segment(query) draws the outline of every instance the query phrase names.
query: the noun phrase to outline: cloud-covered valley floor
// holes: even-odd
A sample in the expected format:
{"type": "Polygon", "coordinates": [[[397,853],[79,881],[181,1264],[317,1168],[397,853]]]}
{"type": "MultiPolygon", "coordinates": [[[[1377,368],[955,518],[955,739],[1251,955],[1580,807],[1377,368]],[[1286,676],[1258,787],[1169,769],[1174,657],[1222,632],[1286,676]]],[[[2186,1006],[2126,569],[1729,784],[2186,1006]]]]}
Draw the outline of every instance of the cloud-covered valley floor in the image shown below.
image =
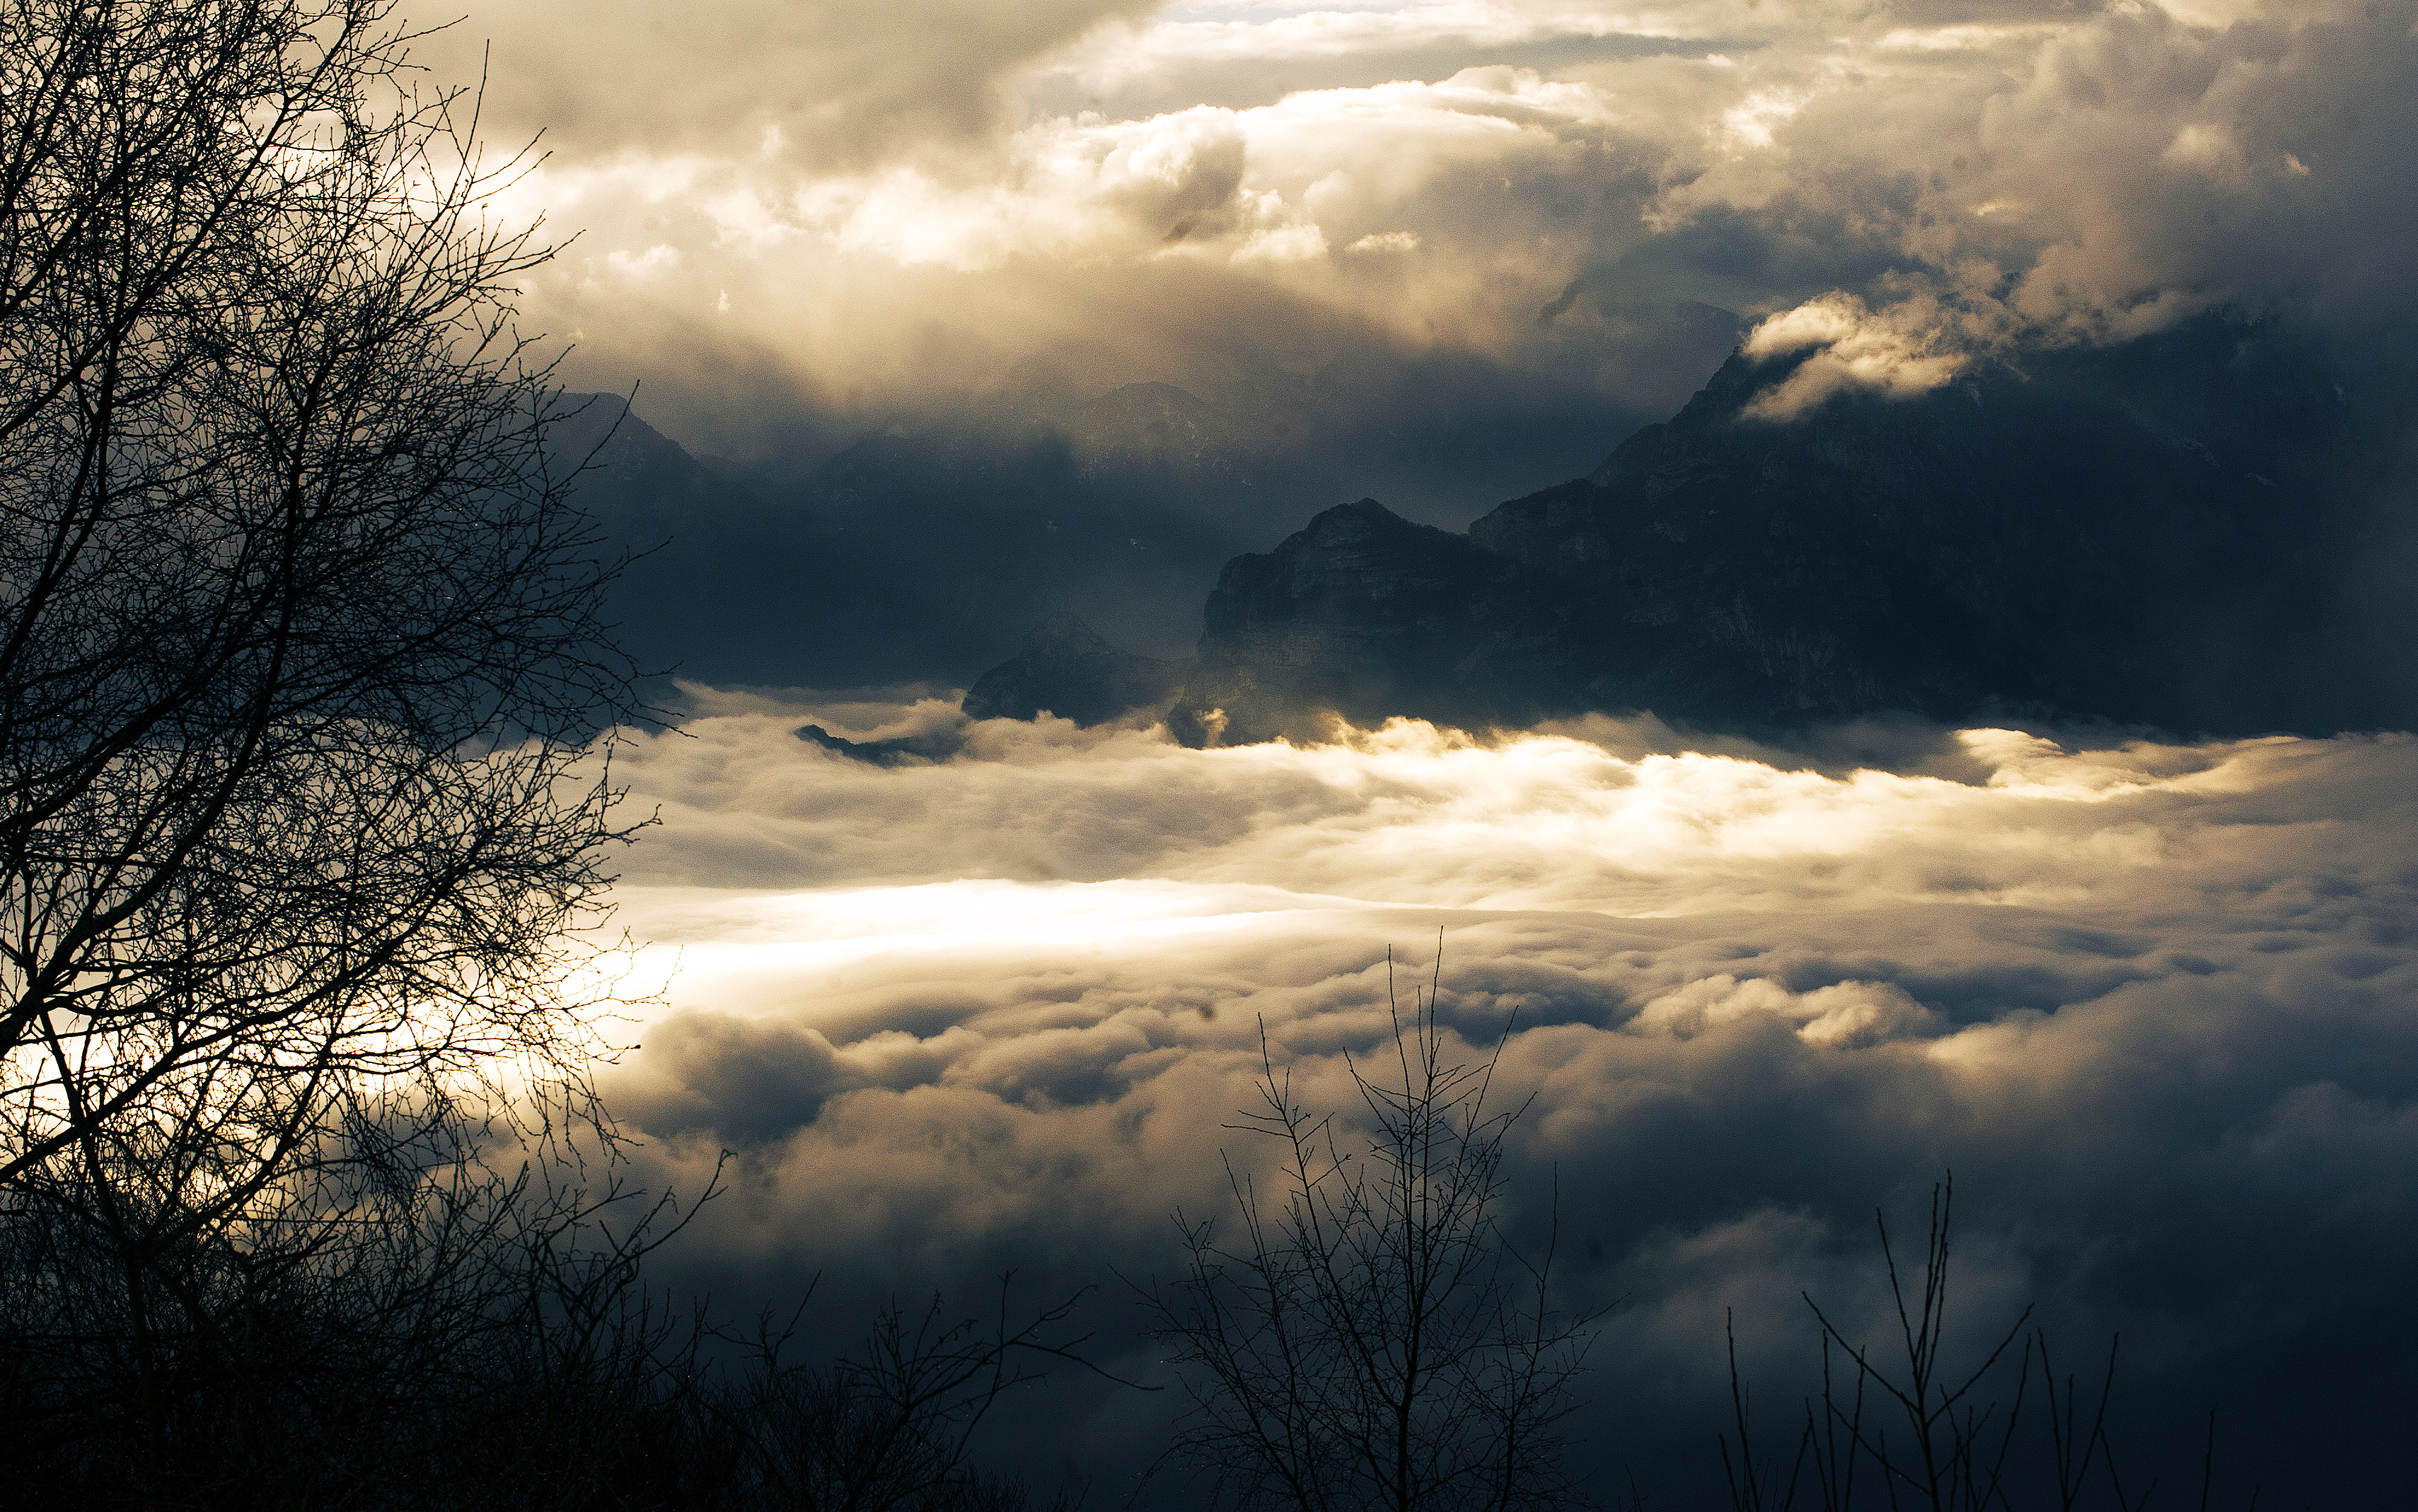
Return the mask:
{"type": "MultiPolygon", "coordinates": [[[[1710,1434],[1727,1405],[1722,1318],[1736,1309],[1742,1367],[1786,1403],[1814,1356],[1801,1288],[1868,1326],[1885,1302],[1871,1234],[1876,1204],[1916,1226],[1931,1183],[1953,1168],[1960,1211],[1956,1304],[1967,1347],[2032,1299],[2077,1360],[2123,1330],[2128,1441],[2147,1459],[2197,1443],[2209,1407],[2226,1423],[2220,1475],[2264,1481],[2275,1505],[2360,1492],[2412,1383],[2418,1168],[2418,740],[2396,735],[2196,744],[1893,725],[1834,731],[1798,755],[1737,744],[1701,755],[1654,722],[1590,721],[1480,740],[1402,723],[1320,746],[1186,751],[1154,730],[964,721],[948,701],[837,703],[690,690],[694,716],[623,751],[615,772],[662,821],[621,858],[620,919],[646,944],[627,983],[662,991],[607,1088],[650,1175],[695,1192],[727,1146],[729,1185],[671,1251],[682,1281],[727,1299],[773,1298],[819,1272],[833,1299],[941,1287],[972,1297],[1018,1264],[1029,1288],[1107,1282],[1086,1307],[1096,1352],[1140,1375],[1155,1369],[1120,1281],[1173,1270],[1171,1214],[1224,1212],[1226,1167],[1266,1158],[1232,1124],[1269,1042],[1309,1100],[1345,1106],[1346,1062],[1386,1038],[1389,948],[1402,986],[1441,966],[1443,1013],[1472,1046],[1505,1041],[1500,1080],[1531,1105],[1513,1133],[1513,1236],[1540,1245],[1557,1199],[1567,1303],[1612,1308],[1588,1377],[1582,1456],[1683,1498],[1719,1474],[1710,1434]],[[876,767],[797,737],[807,722],[857,741],[941,733],[957,753],[876,767]]],[[[1166,1401],[1090,1383],[1058,1399],[1039,1472],[1079,1460],[1113,1506],[1166,1401]]]]}

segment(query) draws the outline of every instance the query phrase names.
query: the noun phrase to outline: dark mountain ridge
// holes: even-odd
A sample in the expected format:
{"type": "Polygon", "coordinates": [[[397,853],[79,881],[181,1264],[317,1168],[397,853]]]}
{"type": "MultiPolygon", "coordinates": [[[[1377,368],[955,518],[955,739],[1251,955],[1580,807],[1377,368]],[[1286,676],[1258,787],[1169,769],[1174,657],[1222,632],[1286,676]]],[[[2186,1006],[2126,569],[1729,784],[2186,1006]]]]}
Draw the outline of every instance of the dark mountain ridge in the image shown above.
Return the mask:
{"type": "Polygon", "coordinates": [[[2270,326],[2216,314],[2117,347],[2050,352],[1981,364],[1952,384],[1909,399],[1844,392],[1783,421],[1754,410],[1806,358],[1733,356],[1677,416],[1632,434],[1592,474],[1498,506],[1461,536],[1403,521],[1369,498],[1324,512],[1271,553],[1234,557],[1208,598],[1196,658],[1169,713],[1173,733],[1194,743],[1316,736],[1328,710],[1363,724],[1401,713],[1475,728],[1589,710],[1647,710],[1677,723],[1759,734],[1898,710],[1939,720],[2091,718],[2200,734],[2408,725],[2418,707],[2404,649],[2412,625],[2406,575],[2377,565],[2410,560],[2408,386],[2389,376],[2349,382],[2321,353],[2270,326]]]}
{"type": "Polygon", "coordinates": [[[836,686],[911,683],[964,686],[1016,649],[1025,626],[1057,614],[1077,614],[1129,647],[1180,656],[1198,633],[1197,607],[1228,559],[1308,520],[1324,501],[1388,479],[1435,509],[1470,492],[1470,479],[1552,478],[1572,435],[1586,435],[1629,414],[1621,405],[1540,383],[1526,390],[1492,370],[1369,373],[1341,362],[1312,375],[1257,371],[1203,396],[1164,382],[1130,382],[1098,393],[1049,373],[989,398],[945,400],[867,425],[833,454],[734,473],[700,462],[609,395],[595,395],[553,432],[559,456],[596,456],[579,489],[615,550],[635,557],[613,590],[622,640],[642,663],[708,682],[836,686]],[[1452,395],[1473,393],[1493,406],[1454,409],[1452,395]]]}

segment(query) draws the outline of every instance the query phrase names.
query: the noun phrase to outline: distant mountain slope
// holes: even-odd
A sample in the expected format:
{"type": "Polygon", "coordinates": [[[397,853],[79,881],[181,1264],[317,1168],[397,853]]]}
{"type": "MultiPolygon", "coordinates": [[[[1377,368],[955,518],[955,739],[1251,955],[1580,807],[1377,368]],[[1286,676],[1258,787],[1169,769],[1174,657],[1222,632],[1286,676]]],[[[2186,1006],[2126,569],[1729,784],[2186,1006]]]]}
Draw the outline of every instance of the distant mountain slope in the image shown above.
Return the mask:
{"type": "Polygon", "coordinates": [[[1542,651],[1553,631],[1551,601],[1562,597],[1517,564],[1459,535],[1402,520],[1370,498],[1326,511],[1270,554],[1241,556],[1229,564],[1207,602],[1199,651],[1172,709],[1171,729],[1187,743],[1233,743],[1316,732],[1318,711],[1332,710],[1364,721],[1403,711],[1462,725],[1516,721],[1564,702],[1553,694],[1536,702],[1542,651]],[[1507,659],[1519,685],[1500,676],[1507,659]]]}
{"type": "MultiPolygon", "coordinates": [[[[716,473],[606,394],[555,428],[551,444],[568,461],[594,453],[578,496],[604,527],[610,548],[634,557],[611,592],[622,643],[644,665],[713,682],[841,686],[913,681],[963,685],[1015,647],[1034,621],[1077,607],[1118,628],[1166,621],[1171,640],[1189,633],[1189,609],[1243,540],[1233,534],[1080,490],[1060,461],[993,447],[956,451],[878,431],[834,459],[808,485],[770,496],[716,473]]],[[[1194,439],[1179,427],[1167,439],[1181,448],[1194,439]]],[[[1156,419],[1141,405],[1145,442],[1156,419]]]]}
{"type": "MultiPolygon", "coordinates": [[[[1618,433],[1645,416],[1563,373],[1517,372],[1479,357],[1358,350],[1307,372],[1250,360],[1198,376],[1200,389],[1144,380],[1101,389],[1078,370],[1036,359],[990,389],[907,400],[832,452],[805,438],[832,421],[803,416],[794,450],[772,441],[742,481],[703,465],[635,417],[614,433],[581,485],[620,548],[639,554],[614,594],[624,638],[643,661],[706,681],[832,686],[913,681],[963,685],[1015,650],[1028,628],[1057,614],[1078,615],[1115,643],[1157,657],[1181,656],[1198,635],[1198,607],[1228,559],[1297,528],[1329,500],[1380,490],[1411,514],[1458,523],[1474,504],[1565,476],[1584,456],[1583,437],[1618,433]]],[[[563,426],[557,450],[571,453],[599,440],[624,405],[605,396],[563,426]]],[[[1735,319],[1700,311],[1690,342],[1727,344],[1735,319]]]]}
{"type": "Polygon", "coordinates": [[[1193,741],[1313,733],[1324,708],[1365,721],[1399,712],[1477,725],[1587,709],[1642,709],[1701,725],[1761,730],[1896,709],[1951,720],[1988,713],[2096,717],[2198,732],[2407,725],[2418,712],[2409,664],[2410,587],[2372,564],[2410,558],[2407,386],[2342,384],[2321,358],[2264,328],[2211,316],[2120,348],[2041,355],[1908,400],[1844,394],[1786,423],[1754,419],[1748,408],[1795,364],[1733,357],[1674,420],[1639,430],[1592,475],[1498,507],[1461,537],[1409,525],[1370,500],[1328,511],[1269,555],[1236,557],[1208,599],[1196,664],[1171,712],[1175,733],[1193,741]]]}
{"type": "Polygon", "coordinates": [[[581,504],[616,538],[675,527],[691,519],[709,519],[752,497],[747,491],[700,463],[632,412],[623,397],[612,394],[566,394],[563,417],[549,426],[545,442],[557,466],[587,466],[575,483],[581,504]]]}

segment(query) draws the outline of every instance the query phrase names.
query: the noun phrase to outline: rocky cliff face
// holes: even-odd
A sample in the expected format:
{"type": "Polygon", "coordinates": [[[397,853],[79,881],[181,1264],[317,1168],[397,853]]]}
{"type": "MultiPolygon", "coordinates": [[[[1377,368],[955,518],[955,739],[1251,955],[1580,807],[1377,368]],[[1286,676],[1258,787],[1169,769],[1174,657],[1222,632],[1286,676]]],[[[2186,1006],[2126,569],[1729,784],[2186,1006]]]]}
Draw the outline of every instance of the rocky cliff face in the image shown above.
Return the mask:
{"type": "Polygon", "coordinates": [[[1742,412],[1782,374],[1736,357],[1676,420],[1631,436],[1591,478],[1502,506],[1472,527],[1472,540],[1579,590],[1586,602],[1566,631],[1599,670],[1579,695],[1589,703],[1626,699],[1691,718],[1754,723],[1844,716],[1889,707],[1960,718],[1989,703],[2187,725],[2220,721],[2257,691],[2245,686],[2303,588],[2293,502],[2276,481],[2225,464],[2205,443],[2070,385],[1997,367],[1920,399],[1842,398],[1790,424],[1757,421],[1742,412]]]}
{"type": "Polygon", "coordinates": [[[1524,706],[1520,689],[1491,687],[1491,664],[1526,627],[1519,588],[1531,574],[1465,537],[1404,521],[1370,498],[1326,511],[1270,554],[1242,556],[1228,564],[1206,603],[1199,650],[1170,718],[1177,738],[1198,743],[1313,735],[1324,710],[1363,722],[1411,710],[1457,724],[1510,718],[1524,706]]]}

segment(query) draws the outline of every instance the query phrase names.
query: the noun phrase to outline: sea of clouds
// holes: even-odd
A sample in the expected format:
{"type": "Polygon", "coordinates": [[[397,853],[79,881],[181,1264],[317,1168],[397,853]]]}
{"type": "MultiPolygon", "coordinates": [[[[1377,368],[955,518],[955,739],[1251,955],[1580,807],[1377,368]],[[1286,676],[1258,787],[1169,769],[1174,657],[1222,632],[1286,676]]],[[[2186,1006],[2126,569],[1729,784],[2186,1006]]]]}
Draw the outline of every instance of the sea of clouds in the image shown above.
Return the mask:
{"type": "MultiPolygon", "coordinates": [[[[1438,982],[1442,1016],[1473,1058],[1501,1046],[1496,1095],[1527,1107],[1513,1128],[1507,1231],[1535,1253],[1556,1229],[1562,1301],[1609,1310],[1587,1379],[1582,1457],[1691,1504],[1728,1403],[1722,1327],[1734,1312],[1742,1367],[1785,1404],[1814,1360],[1804,1289],[1859,1329],[1884,1319],[1874,1209],[1917,1245],[1930,1186],[1952,1168],[1959,1209],[1953,1354],[2035,1301],[2071,1360],[2124,1336],[2128,1448],[2196,1462],[2205,1412],[2220,1411],[2227,1474],[2313,1496],[2355,1493],[2411,1376],[2418,1161],[2418,739],[2393,735],[2177,744],[2096,733],[1876,725],[1826,732],[1797,752],[1683,740],[1655,721],[1599,718],[1480,739],[1405,722],[1313,745],[1186,751],[1150,728],[966,721],[946,699],[842,702],[689,690],[692,716],[620,754],[615,772],[661,820],[623,857],[620,919],[645,943],[627,983],[656,992],[607,1088],[649,1177],[694,1195],[727,1149],[726,1188],[667,1254],[682,1284],[750,1303],[822,1276],[827,1300],[936,1289],[977,1299],[1014,1265],[1028,1294],[1102,1282],[1083,1312],[1095,1354],[1139,1379],[1156,1372],[1125,1282],[1173,1272],[1172,1216],[1227,1214],[1230,1176],[1273,1157],[1233,1128],[1268,1051],[1311,1105],[1352,1106],[1347,1056],[1371,1065],[1414,983],[1438,982]],[[956,755],[874,766],[796,736],[807,722],[859,741],[914,735],[956,755]]],[[[1071,1385],[1018,1443],[1029,1467],[1080,1462],[1114,1504],[1165,1417],[1164,1397],[1071,1385]]]]}

